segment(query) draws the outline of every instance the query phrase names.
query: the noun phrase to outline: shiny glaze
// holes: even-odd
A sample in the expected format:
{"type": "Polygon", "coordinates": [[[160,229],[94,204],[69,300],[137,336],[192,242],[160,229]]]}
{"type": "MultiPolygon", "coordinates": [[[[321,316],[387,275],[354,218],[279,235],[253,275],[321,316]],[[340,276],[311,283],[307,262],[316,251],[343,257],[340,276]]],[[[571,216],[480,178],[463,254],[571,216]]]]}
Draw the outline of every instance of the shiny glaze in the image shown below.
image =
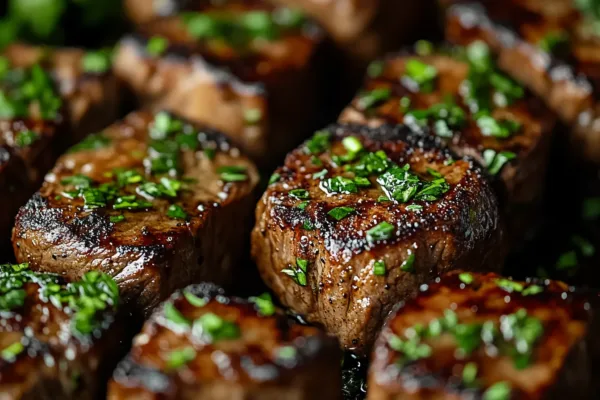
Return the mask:
{"type": "Polygon", "coordinates": [[[30,263],[32,269],[59,273],[71,278],[80,277],[85,271],[99,269],[115,278],[127,303],[132,300],[137,308],[147,312],[175,289],[208,276],[219,282],[231,282],[231,257],[225,257],[223,251],[233,251],[226,246],[241,246],[244,225],[248,217],[253,189],[259,179],[254,165],[228,143],[223,135],[204,127],[197,127],[200,147],[197,152],[186,150],[182,152],[182,177],[194,178],[176,200],[191,217],[186,221],[169,218],[166,214],[170,202],[158,198],[152,201],[154,208],[148,211],[115,211],[110,208],[84,209],[82,199],[71,200],[63,196],[62,192],[69,189],[61,183],[65,177],[82,173],[98,182],[110,181],[106,174],[117,168],[134,169],[143,173],[143,162],[149,141],[148,130],[154,114],[146,112],[135,112],[105,130],[104,134],[109,140],[108,145],[100,149],[78,151],[65,154],[47,176],[44,185],[19,212],[13,235],[13,244],[17,259],[30,263]],[[220,180],[217,168],[232,165],[247,167],[248,181],[227,183],[220,180]],[[216,150],[214,160],[210,159],[201,151],[207,148],[216,150]],[[110,222],[110,216],[123,215],[126,220],[116,223],[110,222]]]}
{"type": "MultiPolygon", "coordinates": [[[[508,138],[500,138],[483,135],[473,115],[469,110],[460,93],[462,83],[468,78],[469,66],[459,55],[459,49],[446,49],[447,51],[420,56],[413,53],[392,55],[383,59],[383,72],[379,77],[371,78],[367,77],[362,89],[367,92],[376,89],[389,88],[392,94],[388,100],[365,111],[359,107],[360,95],[343,111],[339,118],[341,122],[365,123],[371,126],[376,126],[386,123],[403,125],[406,112],[399,103],[403,97],[410,99],[411,103],[409,110],[425,110],[444,101],[449,95],[465,111],[467,118],[466,126],[452,131],[452,137],[443,139],[448,146],[459,155],[470,155],[485,167],[483,152],[487,149],[492,149],[499,153],[505,151],[513,152],[518,156],[505,165],[498,175],[501,181],[501,192],[506,194],[507,213],[509,217],[509,225],[514,225],[510,230],[514,241],[519,241],[535,221],[536,213],[531,209],[539,205],[544,187],[544,180],[555,118],[546,108],[539,99],[528,93],[521,99],[506,107],[494,107],[492,114],[493,118],[512,120],[522,124],[522,128],[508,138]],[[437,69],[438,75],[433,93],[416,92],[407,87],[402,79],[406,70],[406,63],[410,60],[418,60],[437,69]]],[[[429,134],[436,135],[432,128],[429,134]]]]}
{"type": "MultiPolygon", "coordinates": [[[[281,156],[300,141],[301,137],[314,128],[317,110],[322,104],[316,96],[318,72],[322,69],[320,51],[324,41],[324,33],[312,22],[306,21],[301,29],[295,28],[282,31],[281,36],[272,41],[264,40],[253,40],[244,48],[236,49],[218,41],[197,39],[189,35],[181,14],[158,19],[140,26],[138,34],[124,38],[117,50],[115,68],[118,76],[130,86],[142,103],[151,107],[168,109],[195,121],[213,126],[228,134],[246,153],[264,165],[281,156]],[[169,44],[165,52],[159,57],[154,57],[146,51],[147,40],[155,36],[166,38],[169,44]],[[257,110],[261,116],[260,120],[250,124],[245,121],[245,110],[257,110]]],[[[261,1],[235,0],[220,5],[204,3],[195,10],[208,14],[230,13],[236,15],[257,11],[275,12],[280,9],[261,1]]]]}
{"type": "Polygon", "coordinates": [[[593,310],[597,305],[598,294],[578,292],[561,282],[546,280],[519,282],[525,290],[535,284],[542,288],[541,293],[525,295],[521,292],[505,290],[496,283],[503,278],[495,274],[470,274],[474,280],[468,284],[459,279],[459,270],[437,279],[433,284],[423,286],[415,299],[399,305],[387,321],[374,349],[369,374],[369,399],[479,399],[486,389],[498,382],[507,381],[512,387],[512,399],[593,398],[590,363],[597,355],[597,346],[590,342],[597,328],[593,310]],[[452,334],[444,333],[439,336],[421,339],[432,348],[432,356],[401,364],[402,356],[389,346],[389,338],[392,334],[404,339],[406,329],[419,324],[426,326],[433,320],[443,316],[447,309],[453,310],[461,324],[491,321],[498,325],[501,317],[525,309],[528,315],[540,319],[545,331],[534,345],[530,364],[523,369],[517,369],[511,357],[500,351],[493,345],[483,344],[469,355],[463,356],[456,351],[457,346],[452,334]],[[477,364],[477,385],[466,385],[462,379],[463,369],[468,362],[477,364]]]}
{"type": "Polygon", "coordinates": [[[340,353],[335,340],[316,328],[299,324],[277,307],[273,315],[263,316],[252,302],[241,298],[227,296],[221,288],[211,284],[201,284],[188,287],[184,290],[207,302],[199,307],[192,304],[180,292],[176,293],[154,313],[141,332],[134,340],[134,345],[128,357],[117,367],[110,385],[109,399],[145,398],[150,399],[184,399],[201,398],[209,400],[242,398],[255,399],[281,399],[285,398],[310,399],[317,393],[328,399],[340,398],[340,353]],[[212,313],[239,326],[238,338],[207,341],[194,336],[192,329],[175,327],[163,312],[168,305],[173,305],[188,321],[193,321],[205,314],[212,313]],[[169,369],[166,357],[170,352],[190,346],[196,351],[195,357],[180,367],[169,369]],[[283,346],[294,349],[291,357],[280,357],[278,352],[283,346]]]}
{"type": "Polygon", "coordinates": [[[480,168],[470,159],[456,159],[452,165],[446,165],[453,157],[449,151],[441,149],[434,138],[413,133],[406,128],[385,126],[373,129],[354,125],[333,125],[327,129],[333,134],[332,149],[319,156],[323,166],[313,165],[302,147],[289,154],[283,167],[278,169],[281,179],[269,187],[259,203],[256,212],[257,223],[252,234],[252,252],[262,277],[284,304],[313,321],[322,323],[329,332],[336,335],[344,347],[363,353],[368,351],[383,320],[394,304],[416,292],[418,286],[446,270],[461,266],[470,269],[488,268],[494,270],[501,266],[503,250],[499,244],[502,236],[496,199],[480,168]],[[348,136],[357,137],[368,151],[383,150],[391,160],[402,166],[407,163],[416,173],[426,175],[428,167],[442,173],[451,188],[437,201],[402,204],[376,201],[383,193],[377,184],[356,194],[325,194],[311,174],[326,169],[329,177],[339,175],[344,168],[331,164],[331,154],[345,154],[340,140],[348,136]],[[308,259],[307,286],[300,286],[280,271],[295,263],[296,258],[308,259]],[[384,220],[395,226],[393,238],[373,243],[367,240],[365,232],[384,220]],[[337,223],[328,216],[327,211],[340,206],[352,206],[357,211],[337,223]],[[305,188],[311,196],[305,211],[296,208],[300,201],[289,195],[289,189],[305,188]],[[373,265],[376,259],[386,260],[387,276],[373,276],[373,265]],[[402,271],[399,267],[411,254],[415,255],[415,274],[402,271]],[[410,211],[405,208],[410,204],[422,205],[422,211],[410,211]],[[303,229],[303,224],[308,219],[316,229],[310,231],[303,229]],[[490,259],[490,265],[481,262],[490,259]]]}
{"type": "MultiPolygon", "coordinates": [[[[71,328],[72,318],[63,307],[58,307],[40,295],[41,285],[30,282],[23,286],[26,293],[25,305],[12,311],[0,311],[0,349],[4,350],[10,346],[19,342],[23,345],[23,350],[19,352],[14,360],[0,358],[0,390],[3,398],[17,399],[36,398],[93,399],[104,391],[105,382],[102,378],[106,372],[105,366],[117,361],[111,359],[121,353],[119,341],[125,339],[122,328],[117,322],[117,305],[103,312],[99,317],[98,328],[90,335],[75,334],[71,328]]],[[[59,284],[64,285],[65,281],[57,277],[59,284]]]]}
{"type": "Polygon", "coordinates": [[[570,0],[534,1],[524,0],[471,2],[459,0],[447,0],[442,3],[447,5],[446,30],[447,38],[454,43],[465,44],[477,39],[484,40],[498,53],[499,66],[522,82],[542,98],[563,121],[574,127],[571,138],[576,150],[588,160],[596,162],[600,159],[600,131],[596,128],[599,113],[597,103],[598,95],[597,86],[600,81],[596,48],[599,39],[585,33],[585,20],[570,0]],[[549,33],[565,30],[570,36],[569,51],[564,55],[551,55],[542,50],[537,43],[549,33]]]}
{"type": "Polygon", "coordinates": [[[63,101],[63,106],[55,120],[43,120],[34,116],[24,119],[0,120],[0,146],[2,154],[0,158],[0,186],[6,194],[0,202],[0,207],[6,211],[0,219],[0,230],[2,238],[2,248],[7,248],[14,217],[19,209],[40,185],[44,176],[52,166],[60,154],[70,145],[81,139],[84,135],[101,128],[116,118],[118,89],[115,79],[111,74],[97,75],[85,74],[81,68],[83,51],[74,49],[45,49],[19,44],[12,44],[5,48],[2,55],[8,59],[11,69],[26,69],[38,63],[52,76],[57,91],[63,101]],[[28,146],[20,147],[15,142],[18,133],[24,130],[32,130],[40,136],[28,146]]]}

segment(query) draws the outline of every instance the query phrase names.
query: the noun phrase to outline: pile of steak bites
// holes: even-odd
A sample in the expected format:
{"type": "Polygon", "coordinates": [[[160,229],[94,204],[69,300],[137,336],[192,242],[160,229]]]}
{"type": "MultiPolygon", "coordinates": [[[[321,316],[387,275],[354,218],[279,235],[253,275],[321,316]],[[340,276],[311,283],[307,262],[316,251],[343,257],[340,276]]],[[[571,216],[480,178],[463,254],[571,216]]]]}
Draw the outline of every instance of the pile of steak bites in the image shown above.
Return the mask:
{"type": "Polygon", "coordinates": [[[131,27],[110,51],[48,46],[17,41],[0,49],[0,205],[0,250],[5,263],[0,265],[0,399],[390,400],[395,399],[597,399],[600,392],[600,277],[596,247],[600,240],[600,56],[600,2],[595,0],[445,0],[435,1],[287,0],[123,0],[121,11],[131,27]]]}

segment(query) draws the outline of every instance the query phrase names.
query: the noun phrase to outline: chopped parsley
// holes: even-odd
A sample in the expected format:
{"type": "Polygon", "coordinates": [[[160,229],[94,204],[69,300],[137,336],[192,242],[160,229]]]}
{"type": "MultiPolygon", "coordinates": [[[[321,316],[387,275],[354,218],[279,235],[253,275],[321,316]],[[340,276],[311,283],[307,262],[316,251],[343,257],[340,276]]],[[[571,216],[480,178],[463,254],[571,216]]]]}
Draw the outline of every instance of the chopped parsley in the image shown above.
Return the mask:
{"type": "Polygon", "coordinates": [[[276,172],[272,174],[268,182],[269,185],[273,184],[277,182],[281,179],[281,175],[278,173],[276,172]]]}
{"type": "Polygon", "coordinates": [[[516,121],[512,120],[505,120],[499,121],[488,115],[483,115],[477,119],[477,124],[483,136],[491,136],[504,139],[511,137],[513,134],[518,132],[522,128],[522,124],[516,121]]]}
{"type": "Polygon", "coordinates": [[[171,370],[176,370],[182,367],[188,363],[195,359],[197,354],[193,347],[188,346],[181,349],[172,351],[168,354],[167,359],[167,368],[171,370]]]}
{"type": "Polygon", "coordinates": [[[497,175],[501,171],[505,164],[517,157],[516,153],[505,151],[498,153],[492,149],[486,149],[483,153],[484,162],[490,174],[497,175]]]}
{"type": "Polygon", "coordinates": [[[472,274],[468,273],[460,273],[458,276],[460,281],[468,285],[470,285],[474,280],[474,278],[472,274]]]}
{"type": "Polygon", "coordinates": [[[384,260],[376,260],[373,266],[373,274],[377,276],[385,276],[387,271],[386,270],[386,265],[384,260]]]}
{"type": "Polygon", "coordinates": [[[275,306],[269,293],[264,293],[257,297],[250,297],[249,300],[255,304],[257,309],[261,315],[266,317],[270,316],[274,314],[276,310],[275,306]]]}
{"type": "Polygon", "coordinates": [[[358,193],[358,187],[354,180],[345,177],[339,176],[334,177],[326,179],[321,182],[321,187],[327,194],[340,193],[347,194],[358,193]]]}
{"type": "Polygon", "coordinates": [[[556,263],[556,268],[559,270],[569,270],[578,267],[578,260],[577,255],[575,251],[568,251],[568,252],[561,254],[558,259],[556,263]]]}
{"type": "Polygon", "coordinates": [[[307,199],[309,198],[309,194],[308,190],[304,189],[293,189],[288,192],[290,196],[291,196],[298,199],[307,199]]]}
{"type": "Polygon", "coordinates": [[[506,291],[510,293],[514,291],[515,292],[522,292],[524,288],[524,286],[522,283],[513,281],[509,279],[504,278],[500,278],[495,280],[496,285],[506,291]]]}
{"type": "Polygon", "coordinates": [[[304,259],[297,258],[295,267],[283,269],[281,272],[290,277],[298,284],[301,286],[306,286],[307,282],[307,278],[306,276],[308,265],[308,261],[304,259]]]}
{"type": "Polygon", "coordinates": [[[240,182],[248,180],[247,168],[243,166],[224,166],[218,168],[217,171],[220,175],[221,180],[225,182],[240,182]]]}
{"type": "Polygon", "coordinates": [[[69,153],[73,153],[81,151],[96,150],[106,147],[110,144],[110,139],[102,133],[99,133],[90,135],[77,144],[73,146],[69,149],[69,153]]]}
{"type": "Polygon", "coordinates": [[[187,327],[191,326],[191,322],[178,310],[172,302],[167,302],[164,307],[164,315],[167,320],[171,323],[177,326],[182,327],[187,327]]]}
{"type": "Polygon", "coordinates": [[[110,216],[109,219],[111,223],[117,223],[121,222],[125,220],[125,216],[123,215],[112,215],[114,216],[110,216]]]}
{"type": "Polygon", "coordinates": [[[569,37],[567,33],[563,31],[554,31],[546,34],[538,43],[538,47],[544,51],[549,54],[553,54],[562,53],[562,50],[567,48],[569,41],[569,37]]]}
{"type": "Polygon", "coordinates": [[[311,139],[306,142],[305,147],[305,152],[308,154],[312,154],[314,155],[322,153],[327,150],[330,146],[331,134],[328,130],[321,130],[316,132],[311,139]]]}
{"type": "Polygon", "coordinates": [[[405,79],[417,86],[416,87],[417,90],[425,93],[433,92],[435,81],[438,75],[438,71],[434,66],[426,64],[416,59],[409,59],[406,64],[405,79]]]}
{"type": "Polygon", "coordinates": [[[473,362],[469,362],[463,367],[462,378],[463,383],[469,386],[474,384],[476,380],[478,369],[477,364],[473,362]]]}
{"type": "Polygon", "coordinates": [[[380,77],[383,73],[385,68],[385,65],[383,61],[378,60],[376,61],[371,62],[367,68],[367,75],[371,78],[376,78],[380,77]]]}
{"type": "Polygon", "coordinates": [[[207,300],[204,299],[199,297],[187,290],[183,290],[183,294],[185,298],[189,303],[195,307],[203,307],[207,304],[207,300]]]}
{"type": "MultiPolygon", "coordinates": [[[[131,210],[145,210],[149,209],[153,207],[152,203],[138,197],[134,195],[126,195],[117,197],[113,205],[113,209],[118,210],[124,210],[122,209],[131,210]]],[[[105,202],[104,205],[96,205],[99,207],[106,206],[105,202]]],[[[86,208],[87,206],[87,199],[86,201],[86,208]]],[[[85,191],[84,194],[85,197],[85,191]]]]}
{"type": "Polygon", "coordinates": [[[207,337],[209,339],[213,342],[224,340],[232,340],[240,337],[240,327],[234,322],[226,320],[219,316],[213,313],[206,313],[194,321],[192,331],[194,335],[207,337]]]}
{"type": "Polygon", "coordinates": [[[303,210],[308,206],[309,202],[308,201],[304,201],[300,203],[295,207],[301,210],[303,210]]]}
{"type": "Polygon", "coordinates": [[[337,221],[339,221],[345,218],[349,215],[355,212],[355,208],[351,207],[341,206],[343,207],[337,207],[333,209],[328,212],[328,215],[333,218],[337,221]]]}
{"type": "MultiPolygon", "coordinates": [[[[409,211],[415,212],[417,211],[421,211],[423,208],[423,206],[415,204],[411,204],[411,205],[406,206],[406,210],[409,211]]],[[[387,197],[386,198],[387,200],[387,197]]]]}
{"type": "Polygon", "coordinates": [[[408,256],[403,262],[400,267],[401,270],[405,272],[409,272],[414,273],[415,271],[414,265],[415,259],[416,258],[414,253],[412,253],[408,255],[408,256]]]}
{"type": "Polygon", "coordinates": [[[170,218],[174,219],[187,220],[189,216],[185,210],[180,206],[176,204],[171,204],[168,209],[167,212],[167,216],[170,218]]]}
{"type": "Polygon", "coordinates": [[[17,133],[15,137],[15,143],[18,147],[22,148],[27,147],[31,145],[38,140],[40,136],[37,132],[30,130],[25,130],[17,133]]]}
{"type": "Polygon", "coordinates": [[[436,104],[425,110],[413,110],[406,113],[404,121],[407,125],[420,127],[432,123],[436,135],[445,138],[449,138],[453,136],[453,131],[464,127],[466,123],[466,112],[456,103],[452,97],[447,97],[444,102],[436,104]]]}
{"type": "Polygon", "coordinates": [[[152,36],[147,42],[146,47],[146,51],[150,56],[154,57],[158,57],[164,54],[167,49],[169,45],[169,41],[165,38],[161,36],[152,36]]]}
{"type": "Polygon", "coordinates": [[[12,361],[16,359],[18,355],[22,353],[25,349],[25,348],[21,342],[16,342],[12,344],[3,349],[0,353],[0,358],[1,358],[5,361],[12,361]]]}
{"type": "Polygon", "coordinates": [[[357,103],[357,108],[364,111],[371,109],[376,106],[390,99],[391,95],[391,88],[379,88],[373,90],[362,93],[359,97],[357,103]]]}
{"type": "Polygon", "coordinates": [[[102,74],[107,72],[111,67],[111,56],[110,52],[99,50],[101,51],[94,51],[86,52],[84,56],[82,57],[81,64],[84,72],[88,73],[97,74],[102,74]]]}
{"type": "Polygon", "coordinates": [[[443,177],[437,178],[430,182],[424,181],[410,171],[410,166],[407,164],[402,167],[394,166],[378,178],[377,180],[388,197],[402,203],[412,200],[432,201],[436,200],[449,190],[450,187],[443,177]]]}
{"type": "Polygon", "coordinates": [[[383,221],[367,231],[366,234],[367,240],[371,243],[378,241],[386,240],[391,238],[395,229],[395,226],[385,221],[383,221]]]}
{"type": "Polygon", "coordinates": [[[483,394],[483,400],[509,400],[511,396],[511,385],[507,382],[498,382],[488,388],[483,394]]]}

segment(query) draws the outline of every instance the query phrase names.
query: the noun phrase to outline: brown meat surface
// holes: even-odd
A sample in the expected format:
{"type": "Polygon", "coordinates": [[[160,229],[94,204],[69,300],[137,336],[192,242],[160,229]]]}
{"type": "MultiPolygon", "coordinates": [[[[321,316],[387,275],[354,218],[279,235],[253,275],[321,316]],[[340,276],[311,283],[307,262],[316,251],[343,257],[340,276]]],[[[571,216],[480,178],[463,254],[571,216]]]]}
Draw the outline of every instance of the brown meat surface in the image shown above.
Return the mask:
{"type": "Polygon", "coordinates": [[[285,305],[314,322],[322,323],[329,332],[337,336],[343,347],[362,353],[368,352],[385,318],[394,304],[416,293],[420,285],[451,269],[464,268],[471,270],[498,270],[503,263],[502,232],[496,198],[482,170],[470,158],[458,159],[448,151],[441,148],[434,138],[417,134],[404,127],[383,127],[372,129],[355,125],[334,125],[288,155],[283,167],[278,168],[256,210],[256,224],[252,234],[252,254],[263,279],[285,305]],[[432,178],[446,186],[446,191],[428,199],[414,196],[409,202],[386,201],[392,194],[384,191],[374,178],[380,179],[386,176],[377,166],[359,188],[350,186],[361,164],[374,166],[387,159],[388,171],[397,171],[403,166],[425,186],[432,178]],[[348,164],[343,161],[348,155],[343,143],[357,145],[363,148],[348,164]],[[347,190],[331,190],[333,182],[345,179],[347,190]],[[384,263],[384,274],[374,275],[375,265],[384,263]],[[345,216],[332,209],[349,206],[345,216]],[[377,235],[382,226],[387,233],[377,235]]]}
{"type": "Polygon", "coordinates": [[[189,119],[214,126],[224,132],[249,155],[263,165],[272,164],[302,140],[315,126],[323,105],[317,92],[322,66],[320,51],[324,36],[319,28],[299,14],[296,22],[290,21],[278,24],[271,37],[252,37],[244,43],[235,43],[236,38],[196,37],[185,21],[191,15],[212,18],[228,18],[233,25],[241,26],[242,22],[259,14],[275,24],[287,9],[277,8],[262,1],[235,0],[221,5],[202,3],[192,8],[193,13],[169,16],[138,26],[139,34],[122,39],[114,59],[117,75],[128,85],[143,104],[151,107],[169,109],[189,119]],[[164,49],[159,55],[148,50],[153,40],[166,40],[164,49]]]}
{"type": "Polygon", "coordinates": [[[81,281],[68,284],[57,275],[31,272],[26,265],[5,265],[0,266],[0,281],[2,285],[0,296],[0,309],[2,316],[0,327],[0,399],[100,399],[105,392],[107,380],[123,351],[122,344],[127,341],[119,307],[117,286],[108,276],[90,272],[81,281]],[[91,320],[82,315],[87,312],[86,300],[99,302],[103,306],[90,313],[91,320]]]}
{"type": "Polygon", "coordinates": [[[442,2],[447,6],[446,21],[446,37],[454,43],[466,44],[476,40],[482,40],[489,44],[498,55],[499,66],[545,100],[550,109],[571,127],[570,139],[576,151],[588,161],[596,162],[600,161],[600,133],[598,121],[599,110],[597,90],[600,79],[597,47],[600,41],[591,28],[592,21],[578,10],[570,0],[524,0],[469,2],[449,0],[442,2]],[[548,47],[547,43],[559,44],[548,47]]]}
{"type": "Polygon", "coordinates": [[[110,384],[108,399],[193,399],[216,400],[252,399],[271,400],[290,399],[303,400],[316,399],[339,399],[341,391],[340,353],[336,340],[316,328],[300,325],[273,305],[264,295],[250,300],[227,296],[224,291],[211,283],[191,286],[175,294],[156,311],[135,339],[133,349],[117,368],[110,384]]]}
{"type": "Polygon", "coordinates": [[[44,118],[34,104],[29,108],[27,117],[3,112],[0,122],[0,186],[5,194],[0,201],[0,206],[4,211],[0,219],[0,239],[2,248],[8,247],[8,241],[15,216],[18,210],[39,187],[44,176],[64,150],[88,134],[101,129],[115,119],[119,108],[119,91],[115,78],[110,72],[100,73],[85,72],[82,67],[84,51],[76,49],[43,49],[15,43],[5,48],[1,57],[7,64],[9,70],[0,76],[0,88],[3,93],[11,88],[13,77],[23,72],[27,74],[34,65],[39,65],[50,80],[50,86],[62,103],[55,115],[44,118]],[[31,135],[28,140],[26,131],[31,135]]]}
{"type": "Polygon", "coordinates": [[[515,281],[491,274],[452,272],[431,284],[423,286],[415,299],[399,306],[389,318],[375,345],[369,372],[368,400],[415,399],[591,399],[597,397],[594,366],[598,353],[597,337],[598,325],[596,313],[598,293],[581,293],[559,281],[515,281]]]}
{"type": "Polygon", "coordinates": [[[87,271],[100,270],[115,278],[120,287],[124,301],[147,314],[176,289],[207,278],[223,284],[233,282],[235,261],[241,256],[249,226],[253,201],[253,190],[259,178],[253,164],[225,139],[223,135],[203,126],[193,125],[167,113],[134,112],[99,135],[79,144],[61,158],[46,179],[42,187],[19,212],[13,234],[13,242],[16,258],[22,262],[29,262],[32,269],[57,273],[71,279],[79,278],[87,271]],[[169,128],[166,134],[164,127],[167,120],[169,128]],[[169,170],[160,170],[165,164],[169,170]]]}
{"type": "MultiPolygon", "coordinates": [[[[540,100],[514,83],[513,90],[521,91],[521,96],[507,103],[493,101],[501,92],[490,86],[481,96],[491,104],[489,114],[498,125],[509,122],[517,122],[521,127],[507,135],[491,132],[489,125],[480,125],[480,110],[472,108],[466,91],[473,69],[465,55],[465,49],[444,49],[439,51],[429,50],[423,54],[409,53],[391,55],[384,59],[373,63],[361,91],[339,118],[340,122],[351,122],[376,126],[384,124],[408,124],[419,130],[441,137],[446,145],[459,155],[470,155],[499,178],[508,220],[510,241],[518,243],[533,226],[539,214],[552,135],[555,125],[555,119],[540,100]],[[434,68],[437,74],[432,90],[419,90],[407,74],[407,63],[419,62],[434,68]],[[499,169],[486,154],[509,154],[515,157],[499,169]],[[389,91],[378,101],[369,106],[365,101],[377,91],[389,91]],[[428,112],[436,115],[425,116],[423,122],[419,122],[419,113],[428,112]],[[449,113],[458,114],[453,118],[449,113]]],[[[491,68],[496,77],[508,78],[498,71],[491,68]]]]}

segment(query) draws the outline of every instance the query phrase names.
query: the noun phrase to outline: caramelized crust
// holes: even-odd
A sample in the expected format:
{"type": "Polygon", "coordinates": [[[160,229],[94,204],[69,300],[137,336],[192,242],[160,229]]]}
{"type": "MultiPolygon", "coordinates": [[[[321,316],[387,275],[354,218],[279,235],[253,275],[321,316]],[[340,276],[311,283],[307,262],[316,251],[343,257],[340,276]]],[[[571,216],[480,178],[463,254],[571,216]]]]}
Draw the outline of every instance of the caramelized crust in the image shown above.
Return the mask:
{"type": "Polygon", "coordinates": [[[223,290],[211,284],[201,284],[189,287],[175,294],[155,312],[135,340],[129,356],[117,367],[110,385],[109,399],[197,399],[218,400],[243,398],[262,399],[312,399],[318,393],[319,398],[340,399],[340,353],[335,340],[314,327],[300,325],[262,297],[262,303],[225,295],[223,290]],[[230,328],[228,334],[207,331],[206,318],[219,320],[230,328]],[[173,354],[184,349],[191,354],[181,363],[173,364],[173,354]],[[268,305],[263,308],[258,306],[266,301],[268,305]],[[173,307],[178,317],[173,320],[173,307]]]}
{"type": "Polygon", "coordinates": [[[329,332],[336,335],[344,347],[362,353],[368,351],[385,317],[395,303],[415,293],[419,285],[450,269],[461,267],[471,269],[498,269],[502,263],[501,230],[496,199],[481,170],[469,159],[454,159],[449,151],[441,149],[433,138],[416,134],[403,127],[383,127],[372,129],[355,125],[333,125],[326,130],[331,134],[329,144],[322,153],[310,155],[310,142],[289,154],[283,167],[276,170],[275,177],[256,208],[256,224],[252,234],[252,253],[262,277],[284,304],[312,321],[322,323],[329,332]],[[437,172],[448,185],[448,190],[435,201],[413,201],[402,203],[380,200],[384,192],[371,175],[370,186],[351,193],[327,193],[323,185],[329,179],[343,175],[352,178],[345,165],[336,165],[333,159],[346,153],[342,141],[349,137],[363,146],[363,154],[380,151],[392,162],[400,166],[406,165],[422,179],[428,180],[428,174],[437,172]],[[371,230],[383,223],[390,224],[387,238],[376,239],[371,230]],[[336,221],[329,212],[338,207],[350,207],[350,213],[336,221]],[[382,276],[374,276],[374,266],[377,261],[385,263],[386,273],[382,276]],[[305,268],[305,282],[290,278],[290,271],[298,272],[305,268]],[[300,201],[295,194],[298,189],[306,191],[300,201]]]}
{"type": "MultiPolygon", "coordinates": [[[[133,171],[151,183],[160,179],[147,172],[146,154],[152,154],[150,132],[154,128],[155,115],[147,112],[135,112],[105,130],[97,146],[76,147],[59,160],[40,190],[19,212],[13,234],[13,244],[17,260],[30,263],[32,269],[59,273],[73,280],[89,270],[102,270],[116,279],[126,303],[133,303],[136,309],[147,313],[176,289],[203,279],[226,283],[233,281],[233,266],[244,245],[245,229],[249,222],[253,198],[252,192],[258,180],[258,174],[253,164],[228,142],[222,134],[201,126],[189,126],[198,145],[197,151],[182,149],[180,153],[182,187],[174,199],[160,197],[150,200],[150,208],[115,210],[111,205],[92,208],[85,205],[81,197],[72,198],[73,184],[67,180],[82,175],[99,186],[113,182],[118,171],[133,171]],[[221,168],[240,168],[246,178],[236,181],[223,181],[221,168]],[[179,205],[188,219],[168,216],[171,205],[179,205]]],[[[119,195],[145,199],[136,188],[130,185],[120,189],[119,195]]]]}
{"type": "Polygon", "coordinates": [[[415,299],[399,306],[389,318],[376,343],[369,372],[368,399],[457,399],[470,398],[527,399],[594,398],[592,362],[596,359],[598,346],[594,344],[597,326],[594,310],[597,303],[597,294],[579,292],[558,281],[513,281],[494,274],[485,274],[452,272],[429,285],[424,285],[415,299]],[[404,347],[398,341],[411,342],[409,336],[428,351],[421,350],[421,356],[413,356],[408,346],[404,347]]]}
{"type": "MultiPolygon", "coordinates": [[[[475,114],[470,112],[464,98],[465,86],[469,76],[469,65],[464,56],[464,49],[449,49],[445,52],[437,52],[425,55],[405,54],[392,55],[372,65],[381,69],[381,73],[367,78],[360,93],[340,115],[339,121],[379,126],[386,123],[395,124],[415,124],[415,120],[411,118],[410,114],[448,103],[449,99],[462,110],[465,121],[460,127],[451,127],[442,139],[450,149],[460,155],[471,155],[484,167],[489,167],[484,156],[486,150],[492,150],[496,153],[509,152],[516,156],[499,171],[500,189],[506,206],[511,240],[518,243],[536,221],[543,190],[552,134],[555,126],[555,118],[545,107],[540,100],[528,93],[523,97],[505,106],[494,106],[490,116],[499,121],[513,121],[520,124],[519,130],[504,138],[484,133],[478,123],[475,114]],[[407,76],[406,64],[415,60],[435,68],[437,72],[434,90],[429,92],[415,90],[407,76]],[[374,90],[389,90],[390,94],[386,99],[366,109],[362,104],[366,95],[374,90]]],[[[436,135],[435,118],[429,118],[428,134],[436,135]]]]}

